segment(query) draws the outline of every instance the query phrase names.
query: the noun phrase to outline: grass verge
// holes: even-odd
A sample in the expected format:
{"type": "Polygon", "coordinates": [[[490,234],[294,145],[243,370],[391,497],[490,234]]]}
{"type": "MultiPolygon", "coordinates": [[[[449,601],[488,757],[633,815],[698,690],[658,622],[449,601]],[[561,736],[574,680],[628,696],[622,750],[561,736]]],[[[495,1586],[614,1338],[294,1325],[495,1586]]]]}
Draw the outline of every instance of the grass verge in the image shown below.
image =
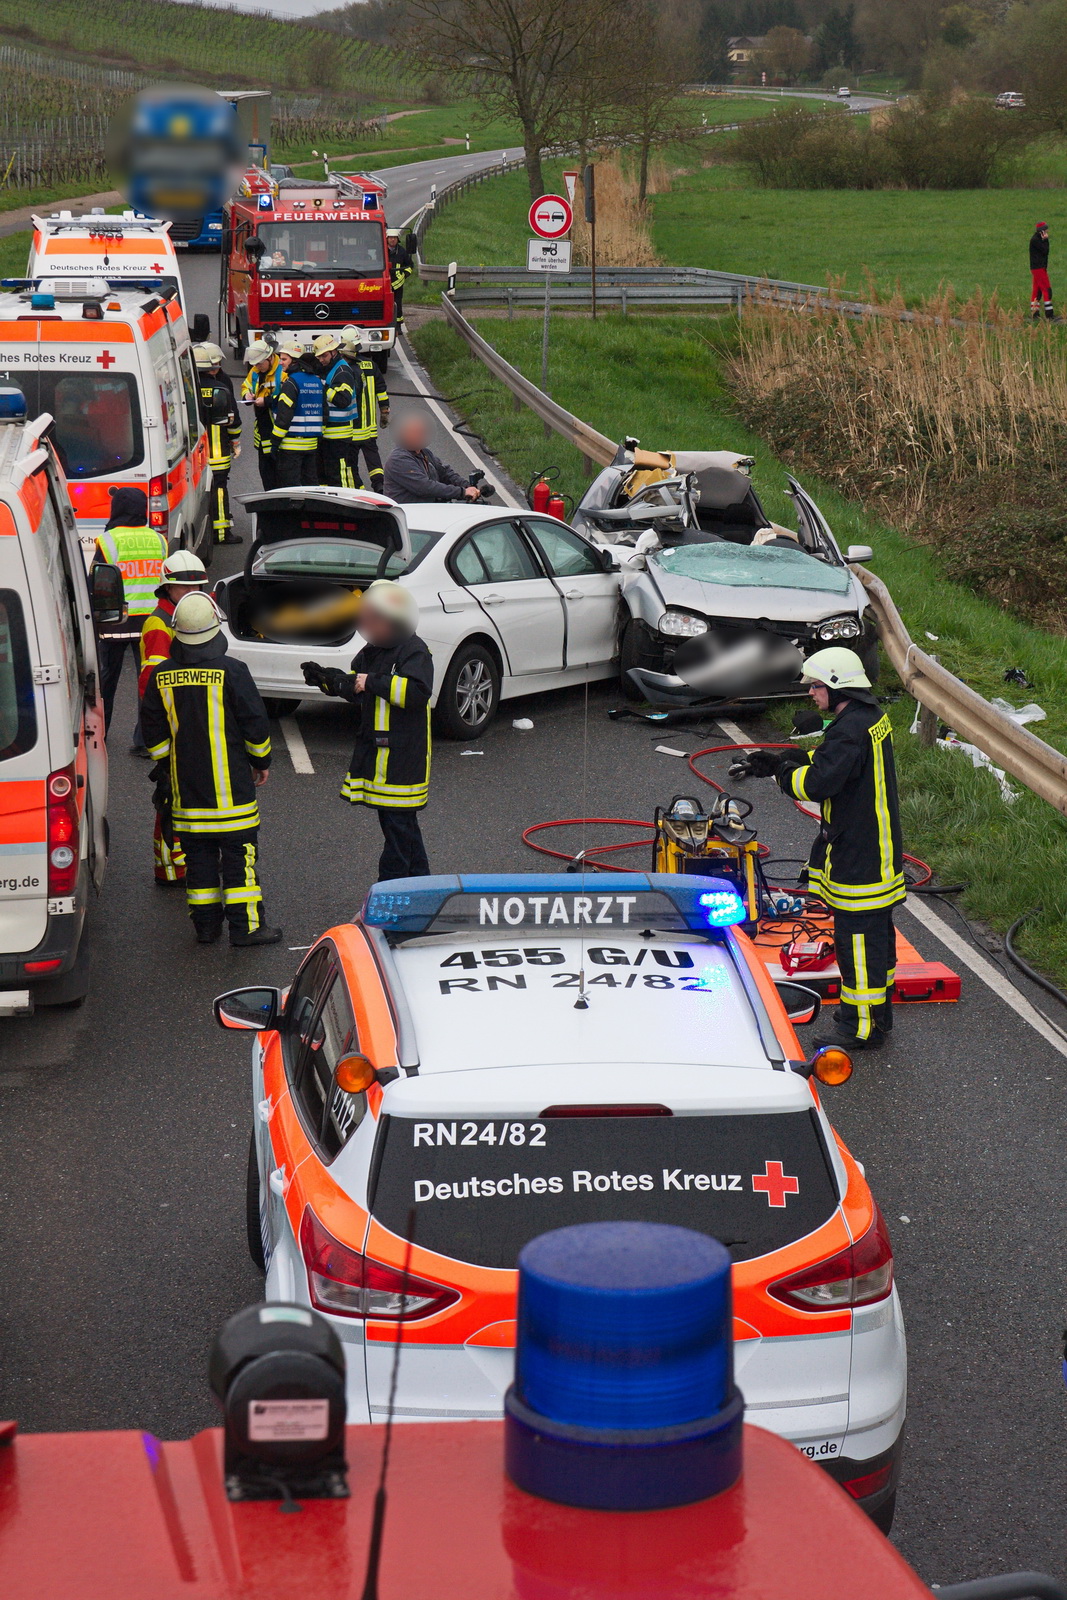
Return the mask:
{"type": "MultiPolygon", "coordinates": [[[[895,725],[906,849],[933,864],[942,882],[969,882],[961,904],[1001,932],[1038,903],[1044,907],[1017,938],[1021,952],[1060,983],[1067,982],[1067,821],[1025,790],[1008,806],[991,774],[973,768],[962,755],[938,748],[925,752],[908,732],[915,705],[904,695],[889,707],[895,725]]],[[[732,352],[737,332],[733,320],[698,316],[625,319],[612,313],[594,324],[585,316],[552,319],[549,387],[554,398],[610,437],[632,432],[651,447],[729,448],[755,455],[758,491],[772,517],[789,518],[782,465],[740,420],[722,377],[722,363],[732,352]]],[[[1067,641],[1021,622],[942,575],[935,551],[916,545],[817,479],[806,479],[841,543],[870,543],[876,552],[872,568],[886,581],[914,638],[933,647],[943,664],[987,697],[1001,694],[1017,705],[1033,698],[1049,715],[1034,731],[1067,752],[1067,641]],[[1021,666],[1035,687],[1025,691],[1003,683],[1005,669],[1021,666]]],[[[586,485],[578,452],[554,436],[545,442],[541,424],[529,411],[513,412],[511,398],[442,322],[428,322],[414,334],[416,347],[442,393],[454,398],[459,410],[518,481],[525,483],[546,465],[559,465],[563,489],[578,496],[586,485]]],[[[540,376],[540,319],[479,318],[479,330],[505,357],[537,382],[540,376]]],[[[887,671],[881,687],[892,690],[895,678],[887,671]]]]}

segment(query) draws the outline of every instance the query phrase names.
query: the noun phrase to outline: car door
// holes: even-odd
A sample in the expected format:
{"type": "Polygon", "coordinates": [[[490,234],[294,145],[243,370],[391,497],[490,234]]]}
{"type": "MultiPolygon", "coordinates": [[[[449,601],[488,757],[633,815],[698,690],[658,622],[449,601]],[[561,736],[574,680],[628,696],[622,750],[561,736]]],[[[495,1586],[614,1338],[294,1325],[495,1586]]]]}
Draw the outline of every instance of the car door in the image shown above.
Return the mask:
{"type": "Polygon", "coordinates": [[[515,521],[504,519],[477,527],[457,546],[448,563],[452,574],[470,592],[498,632],[506,652],[510,676],[520,677],[559,672],[564,662],[565,611],[563,598],[554,583],[538,567],[532,550],[515,521]]]}
{"type": "Polygon", "coordinates": [[[563,599],[565,610],[564,666],[569,669],[610,664],[617,652],[617,621],[619,601],[619,576],[613,566],[608,566],[602,553],[567,526],[553,518],[527,518],[525,525],[563,599]]]}
{"type": "Polygon", "coordinates": [[[788,492],[794,502],[802,545],[811,553],[835,565],[842,565],[842,556],[832,532],[821,511],[796,480],[790,477],[788,481],[788,492]]]}

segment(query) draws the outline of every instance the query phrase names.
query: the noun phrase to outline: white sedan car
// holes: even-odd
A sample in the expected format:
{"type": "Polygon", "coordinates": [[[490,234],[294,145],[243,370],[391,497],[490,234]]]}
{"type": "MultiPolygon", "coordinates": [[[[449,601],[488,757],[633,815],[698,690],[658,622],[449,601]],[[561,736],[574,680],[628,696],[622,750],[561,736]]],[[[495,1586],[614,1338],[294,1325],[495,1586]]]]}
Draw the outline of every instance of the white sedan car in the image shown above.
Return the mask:
{"type": "Polygon", "coordinates": [[[419,633],[433,653],[435,720],[441,734],[469,740],[488,724],[503,699],[609,677],[616,672],[620,580],[615,557],[554,518],[526,511],[468,503],[401,506],[376,493],[327,487],[270,490],[242,498],[256,522],[243,573],[218,580],[213,591],[223,611],[229,652],[246,662],[272,713],[280,714],[321,693],[304,682],[300,662],[311,659],[346,671],[363,642],[355,627],[360,594],[376,576],[400,577],[419,599],[419,633]]]}

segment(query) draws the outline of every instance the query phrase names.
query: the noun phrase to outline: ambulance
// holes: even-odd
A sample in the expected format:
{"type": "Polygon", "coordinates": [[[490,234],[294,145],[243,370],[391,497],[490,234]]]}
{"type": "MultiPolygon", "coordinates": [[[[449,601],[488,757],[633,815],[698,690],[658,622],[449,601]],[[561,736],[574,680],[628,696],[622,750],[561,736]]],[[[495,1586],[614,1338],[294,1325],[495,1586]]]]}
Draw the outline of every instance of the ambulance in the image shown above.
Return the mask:
{"type": "Polygon", "coordinates": [[[184,297],[170,222],[157,220],[128,210],[119,215],[107,215],[100,207],[78,217],[64,210],[47,217],[33,216],[34,228],[26,276],[30,278],[84,279],[88,275],[102,275],[109,279],[132,280],[159,290],[176,291],[180,300],[184,297]]]}
{"type": "Polygon", "coordinates": [[[109,513],[111,487],[139,486],[148,494],[150,524],[167,536],[171,548],[188,548],[211,560],[208,441],[200,416],[190,333],[176,294],[168,289],[156,294],[103,276],[6,280],[0,293],[0,383],[16,384],[26,396],[28,415],[50,414],[54,422],[49,436],[65,474],[87,563],[109,513]]]}
{"type": "Polygon", "coordinates": [[[123,620],[122,578],[117,566],[97,565],[88,579],[63,473],[52,443],[52,418],[46,414],[27,423],[25,396],[14,383],[0,388],[0,1016],[26,1015],[37,1005],[78,1005],[88,987],[88,954],[83,934],[90,886],[101,887],[107,860],[107,762],[94,626],[123,620]]]}

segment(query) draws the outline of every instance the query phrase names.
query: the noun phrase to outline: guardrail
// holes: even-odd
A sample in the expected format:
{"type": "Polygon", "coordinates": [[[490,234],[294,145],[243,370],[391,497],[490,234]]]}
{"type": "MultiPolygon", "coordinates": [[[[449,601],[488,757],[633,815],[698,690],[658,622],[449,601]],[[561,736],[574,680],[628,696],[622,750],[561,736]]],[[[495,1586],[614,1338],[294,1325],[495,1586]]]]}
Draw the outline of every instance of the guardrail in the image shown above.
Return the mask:
{"type": "MultiPolygon", "coordinates": [[[[850,568],[864,586],[876,618],[883,648],[909,694],[919,703],[1063,815],[1067,817],[1067,757],[1003,714],[913,642],[884,582],[858,564],[850,568]]],[[[510,363],[472,327],[449,295],[442,295],[442,308],[447,321],[494,376],[549,427],[581,451],[588,473],[594,463],[607,466],[616,456],[618,444],[554,402],[510,363]]]]}
{"type": "MultiPolygon", "coordinates": [[[[739,310],[745,295],[744,289],[728,285],[701,287],[647,284],[602,284],[598,273],[597,302],[600,306],[620,307],[623,315],[627,315],[630,308],[660,304],[695,306],[724,306],[739,310]]],[[[450,297],[455,304],[487,308],[506,306],[510,319],[516,307],[543,307],[545,298],[544,275],[530,274],[531,279],[538,275],[542,281],[515,285],[458,287],[450,297]]],[[[592,305],[591,283],[577,284],[554,278],[551,282],[551,305],[553,310],[592,305]]]]}

